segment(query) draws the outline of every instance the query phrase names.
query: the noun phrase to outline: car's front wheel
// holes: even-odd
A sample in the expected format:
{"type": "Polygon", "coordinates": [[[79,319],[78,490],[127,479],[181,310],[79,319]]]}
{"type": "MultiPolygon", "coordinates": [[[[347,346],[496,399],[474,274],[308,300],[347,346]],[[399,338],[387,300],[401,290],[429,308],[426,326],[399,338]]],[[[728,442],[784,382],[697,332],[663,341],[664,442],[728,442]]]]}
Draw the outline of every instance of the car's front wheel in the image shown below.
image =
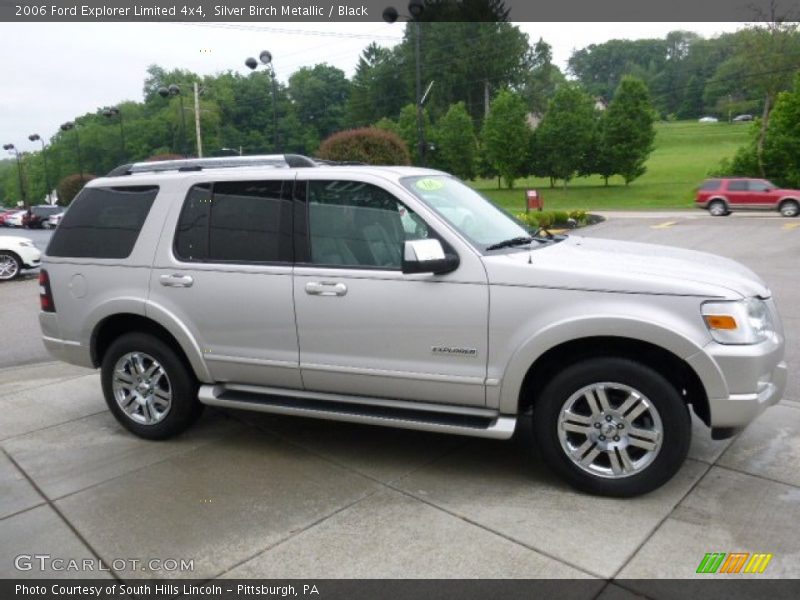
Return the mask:
{"type": "Polygon", "coordinates": [[[197,399],[198,384],[194,375],[172,348],[157,337],[141,333],[127,333],[113,342],[103,357],[101,372],[102,386],[107,405],[118,421],[127,429],[138,436],[149,439],[164,439],[179,434],[190,426],[202,412],[203,405],[197,399]]]}
{"type": "Polygon", "coordinates": [[[548,465],[578,489],[595,494],[624,497],[646,493],[660,487],[676,473],[685,460],[691,437],[691,423],[687,407],[674,387],[660,373],[645,365],[625,358],[597,358],[583,361],[567,367],[546,384],[539,398],[535,399],[533,431],[542,454],[548,465]]]}
{"type": "Polygon", "coordinates": [[[6,251],[0,251],[0,281],[5,281],[14,279],[19,275],[21,268],[21,261],[14,253],[6,251]]]}

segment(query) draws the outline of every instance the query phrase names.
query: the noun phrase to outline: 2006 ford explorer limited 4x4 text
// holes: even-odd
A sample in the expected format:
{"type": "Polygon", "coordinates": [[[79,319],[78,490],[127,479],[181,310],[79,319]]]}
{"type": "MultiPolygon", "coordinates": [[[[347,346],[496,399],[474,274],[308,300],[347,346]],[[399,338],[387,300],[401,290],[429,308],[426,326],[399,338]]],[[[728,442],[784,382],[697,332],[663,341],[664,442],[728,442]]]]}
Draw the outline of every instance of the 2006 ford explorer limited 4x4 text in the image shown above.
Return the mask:
{"type": "Polygon", "coordinates": [[[49,244],[40,277],[41,326],[47,348],[66,362],[102,369],[102,388],[109,408],[124,427],[143,438],[162,439],[186,430],[206,405],[494,438],[510,438],[520,418],[532,419],[534,440],[548,464],[575,487],[594,493],[624,497],[651,491],[670,479],[684,462],[690,442],[692,409],[718,439],[732,435],[781,398],[786,380],[782,326],[768,287],[746,267],[716,256],[660,246],[531,233],[459,180],[441,172],[418,168],[327,165],[294,155],[127,164],[88,184],[72,204],[49,244]]]}

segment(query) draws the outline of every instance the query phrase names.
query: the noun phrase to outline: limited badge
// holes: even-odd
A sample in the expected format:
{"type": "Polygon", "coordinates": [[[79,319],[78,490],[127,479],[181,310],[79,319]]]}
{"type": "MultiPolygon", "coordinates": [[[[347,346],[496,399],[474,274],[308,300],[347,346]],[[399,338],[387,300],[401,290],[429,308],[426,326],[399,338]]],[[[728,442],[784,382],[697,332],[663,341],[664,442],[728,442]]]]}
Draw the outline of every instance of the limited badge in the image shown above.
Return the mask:
{"type": "Polygon", "coordinates": [[[438,179],[430,178],[419,179],[416,183],[416,187],[424,191],[433,191],[441,189],[445,186],[442,181],[438,179]]]}

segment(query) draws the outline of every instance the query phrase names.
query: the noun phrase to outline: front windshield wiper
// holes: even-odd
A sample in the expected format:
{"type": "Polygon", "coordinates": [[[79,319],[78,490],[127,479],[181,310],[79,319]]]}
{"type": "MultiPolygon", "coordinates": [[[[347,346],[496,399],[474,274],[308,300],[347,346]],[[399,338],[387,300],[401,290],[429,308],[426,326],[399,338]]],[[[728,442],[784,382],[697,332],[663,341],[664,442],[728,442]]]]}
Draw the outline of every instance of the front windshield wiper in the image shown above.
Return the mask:
{"type": "Polygon", "coordinates": [[[504,240],[500,242],[491,245],[486,248],[487,251],[529,244],[535,240],[535,238],[528,236],[521,236],[504,240]]]}

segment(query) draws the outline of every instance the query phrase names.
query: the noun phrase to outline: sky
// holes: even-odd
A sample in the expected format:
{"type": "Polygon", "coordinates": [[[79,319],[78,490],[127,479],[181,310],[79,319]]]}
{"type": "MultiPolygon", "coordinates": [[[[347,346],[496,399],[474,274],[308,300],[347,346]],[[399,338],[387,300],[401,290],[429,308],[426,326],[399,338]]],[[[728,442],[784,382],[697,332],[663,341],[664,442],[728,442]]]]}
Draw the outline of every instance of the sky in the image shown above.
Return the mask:
{"type": "MultiPolygon", "coordinates": [[[[272,52],[277,77],[284,82],[298,68],[324,62],[336,66],[352,76],[361,51],[372,41],[389,47],[399,42],[403,31],[402,24],[368,23],[270,23],[254,23],[0,23],[0,144],[13,143],[21,151],[37,150],[39,146],[26,138],[36,132],[46,141],[57,131],[60,124],[82,114],[126,100],[141,100],[146,68],[155,63],[167,69],[181,68],[204,74],[233,70],[245,73],[244,59],[266,49],[272,52]]],[[[659,38],[676,29],[693,31],[709,37],[741,28],[740,23],[517,23],[533,43],[541,37],[552,46],[555,63],[563,69],[573,50],[612,39],[659,38]]]]}

